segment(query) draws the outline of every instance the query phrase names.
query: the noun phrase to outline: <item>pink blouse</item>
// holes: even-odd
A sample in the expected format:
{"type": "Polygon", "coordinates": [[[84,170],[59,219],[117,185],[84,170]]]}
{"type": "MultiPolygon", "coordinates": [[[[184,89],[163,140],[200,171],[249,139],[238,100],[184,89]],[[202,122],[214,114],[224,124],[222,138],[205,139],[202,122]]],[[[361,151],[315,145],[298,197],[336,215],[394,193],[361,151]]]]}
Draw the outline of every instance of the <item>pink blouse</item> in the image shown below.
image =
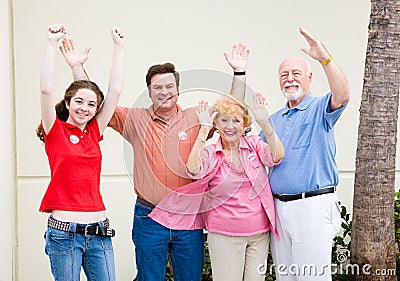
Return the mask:
{"type": "Polygon", "coordinates": [[[226,161],[222,148],[221,139],[217,143],[205,147],[203,154],[201,170],[197,176],[191,176],[198,181],[181,187],[172,192],[159,203],[149,216],[156,221],[165,226],[172,229],[197,229],[207,227],[208,231],[237,236],[246,236],[264,232],[270,229],[277,236],[274,205],[267,172],[265,166],[269,167],[279,164],[274,162],[268,145],[257,136],[247,136],[241,138],[239,145],[240,151],[240,159],[243,166],[241,170],[226,161]]]}
{"type": "Polygon", "coordinates": [[[251,183],[246,174],[243,166],[237,167],[232,163],[224,159],[218,173],[210,180],[209,185],[210,195],[212,207],[205,215],[205,222],[206,228],[209,232],[213,232],[230,236],[247,236],[254,235],[268,231],[270,229],[269,220],[260,200],[256,195],[251,183]],[[218,187],[222,184],[226,185],[231,188],[222,194],[220,194],[221,190],[218,187]],[[229,195],[227,200],[225,195],[229,195]]]}

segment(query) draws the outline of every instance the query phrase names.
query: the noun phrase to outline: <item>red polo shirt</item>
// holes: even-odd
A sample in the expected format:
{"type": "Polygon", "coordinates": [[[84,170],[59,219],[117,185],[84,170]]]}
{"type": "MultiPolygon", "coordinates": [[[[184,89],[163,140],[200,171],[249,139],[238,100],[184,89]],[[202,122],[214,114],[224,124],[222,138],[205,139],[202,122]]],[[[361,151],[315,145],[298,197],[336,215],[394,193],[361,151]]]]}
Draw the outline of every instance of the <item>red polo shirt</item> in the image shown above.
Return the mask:
{"type": "Polygon", "coordinates": [[[61,121],[57,117],[55,123],[47,134],[44,135],[45,139],[45,148],[48,158],[51,171],[51,180],[44,196],[39,210],[42,212],[50,212],[53,210],[78,211],[100,211],[105,209],[100,192],[100,177],[102,156],[98,142],[102,140],[99,130],[97,122],[94,118],[89,122],[83,131],[74,125],[61,121]]]}

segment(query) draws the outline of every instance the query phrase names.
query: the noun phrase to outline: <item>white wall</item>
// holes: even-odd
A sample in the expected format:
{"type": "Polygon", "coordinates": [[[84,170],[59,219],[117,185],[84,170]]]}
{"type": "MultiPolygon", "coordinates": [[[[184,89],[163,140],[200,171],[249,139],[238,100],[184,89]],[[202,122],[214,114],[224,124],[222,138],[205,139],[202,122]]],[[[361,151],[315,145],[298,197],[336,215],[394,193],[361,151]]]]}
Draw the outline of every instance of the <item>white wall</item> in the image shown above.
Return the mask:
{"type": "Polygon", "coordinates": [[[13,276],[13,270],[14,242],[16,238],[15,219],[16,210],[15,181],[15,149],[14,102],[14,98],[12,90],[12,60],[11,49],[12,45],[10,33],[11,28],[10,9],[9,1],[0,1],[0,62],[0,90],[1,94],[0,113],[0,118],[2,121],[2,135],[0,143],[0,158],[2,162],[0,173],[1,185],[0,208],[0,222],[2,223],[0,245],[1,252],[0,257],[0,281],[12,280],[13,276]]]}
{"type": "MultiPolygon", "coordinates": [[[[97,82],[102,89],[106,89],[112,53],[112,42],[109,36],[110,27],[115,23],[126,31],[126,71],[124,91],[120,104],[127,105],[144,105],[147,101],[144,77],[149,65],[170,61],[176,64],[177,69],[187,73],[195,68],[231,72],[224,59],[223,52],[230,51],[231,45],[240,41],[245,42],[251,51],[248,67],[248,82],[253,89],[263,92],[268,98],[272,113],[285,103],[279,91],[277,75],[277,66],[282,59],[289,55],[303,56],[299,48],[308,45],[298,32],[298,27],[302,26],[318,38],[322,40],[347,76],[352,92],[351,102],[336,126],[337,157],[340,174],[339,199],[351,208],[358,121],[358,109],[360,104],[369,15],[369,2],[364,0],[348,1],[344,0],[330,1],[309,0],[301,1],[269,1],[261,0],[244,2],[236,0],[172,1],[136,1],[74,0],[66,1],[36,0],[28,1],[14,0],[14,29],[1,24],[1,45],[5,44],[9,32],[15,35],[15,72],[16,132],[18,211],[18,256],[19,280],[52,280],[47,257],[43,251],[47,214],[38,213],[39,205],[49,179],[49,169],[43,146],[35,136],[35,129],[40,119],[39,106],[39,76],[47,26],[61,21],[68,27],[68,36],[74,38],[80,51],[85,47],[93,47],[86,66],[91,79],[97,82]]],[[[117,232],[114,242],[118,280],[131,280],[135,274],[133,247],[130,236],[134,195],[131,183],[126,171],[124,157],[130,158],[124,151],[122,139],[113,130],[107,130],[102,144],[103,160],[102,192],[111,222],[117,232]]],[[[60,54],[57,58],[56,89],[61,98],[66,87],[71,81],[71,74],[60,54]]],[[[328,92],[328,85],[319,63],[311,62],[314,71],[312,91],[316,96],[328,92]]],[[[180,97],[185,106],[196,104],[201,95],[191,92],[180,97]]],[[[13,123],[10,110],[0,111],[10,132],[13,123]]],[[[2,93],[9,93],[6,74],[1,84],[2,93]]],[[[188,88],[205,78],[199,74],[198,81],[188,81],[188,88]]],[[[5,21],[6,11],[0,6],[1,22],[5,21]]],[[[7,201],[7,211],[12,210],[12,203],[7,201]]],[[[8,222],[12,226],[12,216],[7,216],[8,222]]],[[[6,155],[3,159],[13,159],[12,155],[6,155]]],[[[1,71],[7,71],[8,67],[2,66],[1,71]]],[[[9,261],[10,249],[5,256],[9,261]]],[[[13,146],[9,139],[7,148],[13,146]]],[[[8,177],[12,186],[12,177],[8,177]]],[[[230,86],[227,82],[226,92],[230,86]]]]}

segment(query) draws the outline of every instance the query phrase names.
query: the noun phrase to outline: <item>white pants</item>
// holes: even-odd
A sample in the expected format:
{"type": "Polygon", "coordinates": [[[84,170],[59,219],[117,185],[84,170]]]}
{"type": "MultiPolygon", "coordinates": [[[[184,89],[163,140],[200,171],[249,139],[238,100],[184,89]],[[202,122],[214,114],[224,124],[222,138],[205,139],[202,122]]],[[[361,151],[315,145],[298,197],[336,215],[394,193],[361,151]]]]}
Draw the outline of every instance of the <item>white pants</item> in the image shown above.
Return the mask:
{"type": "Polygon", "coordinates": [[[340,212],[335,193],[331,193],[287,202],[286,203],[274,198],[277,220],[277,228],[279,236],[279,240],[274,237],[271,238],[271,249],[274,261],[276,276],[278,281],[292,281],[321,280],[328,281],[332,280],[331,275],[331,259],[332,243],[333,239],[340,229],[340,212]]]}
{"type": "Polygon", "coordinates": [[[270,231],[264,233],[252,236],[245,236],[235,237],[223,235],[215,233],[208,233],[208,244],[211,262],[213,281],[265,281],[265,275],[258,272],[259,266],[264,264],[268,256],[270,237],[270,231]]]}

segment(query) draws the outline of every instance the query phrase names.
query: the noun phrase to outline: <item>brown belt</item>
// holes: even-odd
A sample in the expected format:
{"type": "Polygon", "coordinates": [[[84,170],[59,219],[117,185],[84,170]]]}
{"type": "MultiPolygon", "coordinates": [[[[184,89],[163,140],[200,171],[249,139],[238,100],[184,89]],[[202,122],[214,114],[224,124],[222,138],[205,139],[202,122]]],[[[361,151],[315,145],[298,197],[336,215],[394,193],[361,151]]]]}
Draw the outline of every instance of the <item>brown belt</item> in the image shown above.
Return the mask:
{"type": "Polygon", "coordinates": [[[137,196],[137,202],[138,202],[144,205],[153,209],[157,206],[156,205],[146,200],[141,197],[137,196]]]}

